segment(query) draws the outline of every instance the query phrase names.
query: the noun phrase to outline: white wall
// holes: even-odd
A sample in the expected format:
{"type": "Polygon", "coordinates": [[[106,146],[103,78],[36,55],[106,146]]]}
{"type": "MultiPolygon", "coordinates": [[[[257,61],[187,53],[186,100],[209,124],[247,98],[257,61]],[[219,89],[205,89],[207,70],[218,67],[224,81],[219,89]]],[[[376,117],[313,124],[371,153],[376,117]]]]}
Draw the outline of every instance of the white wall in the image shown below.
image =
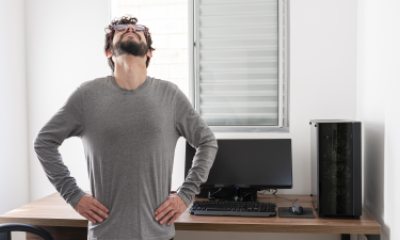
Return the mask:
{"type": "Polygon", "coordinates": [[[400,52],[400,31],[398,27],[400,20],[398,13],[400,2],[396,0],[385,0],[381,1],[365,0],[359,2],[358,71],[358,108],[357,116],[362,120],[364,127],[364,204],[379,220],[383,225],[383,239],[400,239],[400,209],[399,205],[400,197],[397,184],[400,179],[400,166],[399,162],[400,156],[399,146],[400,142],[400,113],[398,105],[400,101],[399,91],[400,87],[399,81],[400,75],[398,68],[400,52]]]}
{"type": "Polygon", "coordinates": [[[28,201],[29,197],[28,173],[27,126],[28,122],[27,118],[25,72],[25,65],[24,0],[1,0],[0,3],[0,64],[0,109],[1,113],[0,122],[1,130],[0,147],[0,214],[6,211],[16,207],[28,201]]]}
{"type": "MultiPolygon", "coordinates": [[[[104,29],[109,22],[110,4],[108,0],[87,0],[83,1],[77,0],[62,1],[46,0],[36,0],[34,1],[26,1],[27,56],[27,80],[29,88],[29,126],[30,178],[31,200],[41,197],[55,191],[54,187],[48,181],[33,150],[33,142],[39,130],[56,112],[65,102],[67,98],[82,82],[93,79],[99,76],[109,75],[111,71],[108,67],[103,51],[104,41],[104,29]]],[[[86,162],[83,156],[83,148],[78,138],[66,140],[60,150],[66,163],[82,188],[89,189],[86,166],[86,162]]]]}
{"type": "Polygon", "coordinates": [[[356,15],[357,6],[356,0],[300,0],[290,1],[290,89],[290,135],[293,139],[294,185],[293,192],[306,194],[310,193],[310,127],[308,123],[310,119],[330,118],[335,119],[354,119],[356,111],[356,15]]]}

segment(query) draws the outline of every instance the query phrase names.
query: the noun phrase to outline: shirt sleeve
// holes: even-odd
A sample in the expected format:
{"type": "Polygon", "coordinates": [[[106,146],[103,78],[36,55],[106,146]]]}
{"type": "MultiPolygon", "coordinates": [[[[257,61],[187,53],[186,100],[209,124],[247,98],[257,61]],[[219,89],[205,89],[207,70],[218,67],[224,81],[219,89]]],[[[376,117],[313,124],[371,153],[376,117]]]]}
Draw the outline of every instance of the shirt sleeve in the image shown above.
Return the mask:
{"type": "Polygon", "coordinates": [[[83,190],[78,187],[75,178],[71,177],[68,168],[64,163],[58,149],[65,139],[74,136],[81,136],[83,132],[82,109],[82,101],[79,87],[69,98],[66,103],[46,124],[40,131],[34,143],[34,147],[38,158],[49,180],[60,194],[70,205],[74,207],[85,193],[83,190]]]}
{"type": "Polygon", "coordinates": [[[216,138],[211,130],[205,122],[195,110],[185,95],[177,88],[175,107],[175,120],[176,128],[180,136],[185,137],[189,144],[196,148],[196,153],[193,160],[192,165],[184,182],[179,189],[177,194],[182,198],[186,205],[189,205],[193,200],[194,196],[200,192],[200,185],[206,181],[210,170],[214,161],[218,148],[216,138]]]}

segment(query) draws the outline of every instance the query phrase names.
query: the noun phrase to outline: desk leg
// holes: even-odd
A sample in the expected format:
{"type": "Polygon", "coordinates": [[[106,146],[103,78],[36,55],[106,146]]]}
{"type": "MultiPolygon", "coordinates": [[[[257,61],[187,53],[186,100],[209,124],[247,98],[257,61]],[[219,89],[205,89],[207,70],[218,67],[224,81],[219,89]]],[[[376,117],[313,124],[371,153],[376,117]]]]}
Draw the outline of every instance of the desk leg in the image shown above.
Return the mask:
{"type": "Polygon", "coordinates": [[[9,233],[0,233],[0,240],[11,240],[11,233],[7,232],[9,233]]]}
{"type": "Polygon", "coordinates": [[[349,234],[341,234],[341,240],[350,240],[351,239],[351,235],[349,234]]]}

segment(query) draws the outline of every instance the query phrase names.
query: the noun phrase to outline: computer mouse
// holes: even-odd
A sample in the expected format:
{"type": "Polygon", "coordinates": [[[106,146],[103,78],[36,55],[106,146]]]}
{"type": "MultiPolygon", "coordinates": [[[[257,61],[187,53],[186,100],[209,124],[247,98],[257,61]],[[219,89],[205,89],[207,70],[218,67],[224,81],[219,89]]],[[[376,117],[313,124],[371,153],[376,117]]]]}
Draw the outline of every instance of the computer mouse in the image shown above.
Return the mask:
{"type": "Polygon", "coordinates": [[[304,211],[303,207],[299,205],[295,204],[294,204],[290,207],[289,208],[289,212],[295,215],[302,215],[304,211]]]}

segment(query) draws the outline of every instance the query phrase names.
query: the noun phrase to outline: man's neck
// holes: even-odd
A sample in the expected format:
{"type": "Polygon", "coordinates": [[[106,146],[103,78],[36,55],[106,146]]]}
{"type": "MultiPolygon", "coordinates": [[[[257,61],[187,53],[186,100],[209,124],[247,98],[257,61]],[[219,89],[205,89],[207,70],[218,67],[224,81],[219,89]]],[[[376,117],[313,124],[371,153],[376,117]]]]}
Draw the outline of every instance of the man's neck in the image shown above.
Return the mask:
{"type": "Polygon", "coordinates": [[[115,59],[115,64],[114,75],[116,82],[121,88],[129,90],[133,90],[137,88],[144,83],[147,77],[147,69],[142,57],[137,57],[129,55],[123,55],[115,59]]]}

